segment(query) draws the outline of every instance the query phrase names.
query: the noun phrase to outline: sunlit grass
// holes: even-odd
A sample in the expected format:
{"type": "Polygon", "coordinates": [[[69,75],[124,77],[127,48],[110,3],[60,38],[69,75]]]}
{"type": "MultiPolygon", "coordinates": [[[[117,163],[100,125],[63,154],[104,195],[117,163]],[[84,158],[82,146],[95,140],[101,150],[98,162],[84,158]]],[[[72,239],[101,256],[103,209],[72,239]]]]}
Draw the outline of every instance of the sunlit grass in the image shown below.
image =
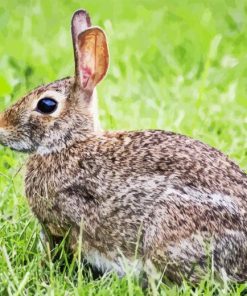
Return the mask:
{"type": "MultiPolygon", "coordinates": [[[[247,112],[247,2],[230,0],[204,1],[132,1],[128,0],[120,1],[57,1],[24,1],[10,0],[0,2],[0,109],[2,110],[35,86],[73,74],[73,60],[70,30],[70,19],[74,10],[82,7],[87,9],[92,17],[93,23],[104,28],[108,36],[111,56],[111,65],[108,76],[98,89],[101,121],[105,129],[137,129],[156,128],[170,130],[185,134],[201,140],[223,151],[236,161],[243,169],[247,170],[247,112]]],[[[78,280],[78,258],[61,268],[64,258],[54,264],[40,252],[39,232],[40,228],[38,223],[31,213],[24,195],[23,181],[25,157],[0,147],[0,295],[140,295],[144,293],[152,295],[216,295],[240,295],[245,288],[246,284],[231,286],[226,283],[217,283],[210,275],[197,287],[192,289],[185,281],[181,287],[164,283],[157,287],[155,282],[147,291],[143,291],[137,279],[126,277],[120,280],[114,275],[108,275],[94,281],[87,272],[78,280]]]]}

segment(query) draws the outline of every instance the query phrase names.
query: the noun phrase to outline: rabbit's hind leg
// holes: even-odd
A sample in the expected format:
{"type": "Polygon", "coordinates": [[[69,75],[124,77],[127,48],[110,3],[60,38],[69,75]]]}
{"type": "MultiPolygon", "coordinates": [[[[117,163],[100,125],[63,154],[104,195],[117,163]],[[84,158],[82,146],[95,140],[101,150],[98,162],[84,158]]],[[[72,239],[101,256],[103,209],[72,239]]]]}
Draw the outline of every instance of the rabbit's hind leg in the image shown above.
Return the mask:
{"type": "Polygon", "coordinates": [[[220,277],[224,279],[228,279],[235,282],[243,282],[247,280],[247,236],[245,232],[239,231],[235,231],[227,230],[224,235],[218,236],[215,240],[215,246],[213,250],[213,258],[215,270],[220,274],[220,277]]]}
{"type": "Polygon", "coordinates": [[[206,236],[206,237],[199,234],[192,234],[191,237],[169,244],[164,252],[159,251],[153,256],[152,261],[158,270],[168,279],[179,283],[184,279],[188,280],[193,283],[197,283],[206,276],[211,275],[220,280],[228,280],[236,282],[242,282],[247,280],[247,236],[242,232],[227,230],[225,233],[216,235],[213,237],[206,236]]]}
{"type": "Polygon", "coordinates": [[[72,254],[69,250],[69,239],[68,235],[64,237],[52,234],[50,230],[46,225],[42,224],[41,223],[42,229],[41,227],[40,238],[40,247],[41,251],[45,253],[46,257],[50,258],[49,260],[55,261],[61,258],[62,253],[64,250],[68,258],[70,258],[72,254]]]}

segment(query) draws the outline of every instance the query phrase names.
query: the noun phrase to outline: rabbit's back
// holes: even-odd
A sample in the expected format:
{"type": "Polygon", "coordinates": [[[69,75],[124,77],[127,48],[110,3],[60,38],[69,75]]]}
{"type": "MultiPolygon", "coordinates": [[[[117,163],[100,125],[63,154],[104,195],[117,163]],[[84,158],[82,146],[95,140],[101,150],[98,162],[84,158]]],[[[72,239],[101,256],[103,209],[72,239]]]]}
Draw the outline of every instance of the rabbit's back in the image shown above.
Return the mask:
{"type": "Polygon", "coordinates": [[[216,149],[194,139],[175,133],[156,130],[154,131],[126,132],[105,133],[101,138],[96,138],[91,140],[92,147],[85,153],[89,155],[92,151],[92,158],[95,158],[95,167],[99,163],[98,168],[101,169],[101,162],[105,164],[102,169],[105,169],[107,174],[106,164],[111,169],[126,178],[130,178],[134,175],[138,175],[151,181],[160,178],[167,177],[164,186],[168,186],[171,181],[173,185],[179,184],[184,187],[209,193],[220,193],[226,195],[234,196],[245,199],[247,192],[247,178],[245,173],[232,161],[225,155],[216,149]]]}

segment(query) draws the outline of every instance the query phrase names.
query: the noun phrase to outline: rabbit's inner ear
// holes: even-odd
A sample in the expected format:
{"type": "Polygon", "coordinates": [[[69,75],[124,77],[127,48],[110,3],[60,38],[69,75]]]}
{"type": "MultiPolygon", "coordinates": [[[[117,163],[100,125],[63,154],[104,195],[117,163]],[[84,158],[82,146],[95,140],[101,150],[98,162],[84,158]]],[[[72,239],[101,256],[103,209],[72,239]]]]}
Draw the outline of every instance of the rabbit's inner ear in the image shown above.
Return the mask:
{"type": "Polygon", "coordinates": [[[107,42],[106,37],[103,31],[99,28],[93,27],[81,33],[78,37],[78,58],[77,63],[76,83],[80,88],[87,91],[91,93],[96,85],[102,80],[106,73],[108,68],[109,60],[109,56],[107,42]]]}

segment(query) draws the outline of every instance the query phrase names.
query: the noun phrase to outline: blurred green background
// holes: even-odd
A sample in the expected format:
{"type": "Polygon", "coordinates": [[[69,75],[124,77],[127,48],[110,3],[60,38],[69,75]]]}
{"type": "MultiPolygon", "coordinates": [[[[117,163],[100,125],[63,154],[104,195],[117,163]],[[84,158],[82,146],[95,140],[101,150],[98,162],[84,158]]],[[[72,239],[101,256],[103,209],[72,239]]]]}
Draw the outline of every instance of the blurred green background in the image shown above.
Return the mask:
{"type": "MultiPolygon", "coordinates": [[[[90,13],[93,24],[102,27],[107,33],[111,58],[111,63],[107,78],[98,87],[101,123],[105,129],[143,129],[156,128],[179,132],[201,140],[223,151],[236,161],[243,169],[247,169],[247,20],[247,0],[181,1],[177,0],[163,1],[158,0],[146,1],[116,1],[112,0],[70,1],[59,0],[27,1],[9,0],[0,2],[0,110],[3,110],[34,87],[73,74],[74,68],[72,46],[70,32],[70,21],[72,13],[79,8],[84,8],[90,13]]],[[[22,271],[23,261],[27,260],[25,251],[30,250],[26,246],[36,234],[38,227],[29,210],[24,197],[22,182],[23,169],[19,172],[25,161],[25,157],[1,146],[0,155],[0,244],[5,246],[14,267],[22,271]],[[23,255],[15,259],[16,252],[23,255]]],[[[7,260],[1,260],[0,269],[8,273],[7,260]]],[[[0,274],[0,281],[5,282],[8,277],[0,274]]],[[[37,245],[33,242],[34,250],[37,245]]]]}

